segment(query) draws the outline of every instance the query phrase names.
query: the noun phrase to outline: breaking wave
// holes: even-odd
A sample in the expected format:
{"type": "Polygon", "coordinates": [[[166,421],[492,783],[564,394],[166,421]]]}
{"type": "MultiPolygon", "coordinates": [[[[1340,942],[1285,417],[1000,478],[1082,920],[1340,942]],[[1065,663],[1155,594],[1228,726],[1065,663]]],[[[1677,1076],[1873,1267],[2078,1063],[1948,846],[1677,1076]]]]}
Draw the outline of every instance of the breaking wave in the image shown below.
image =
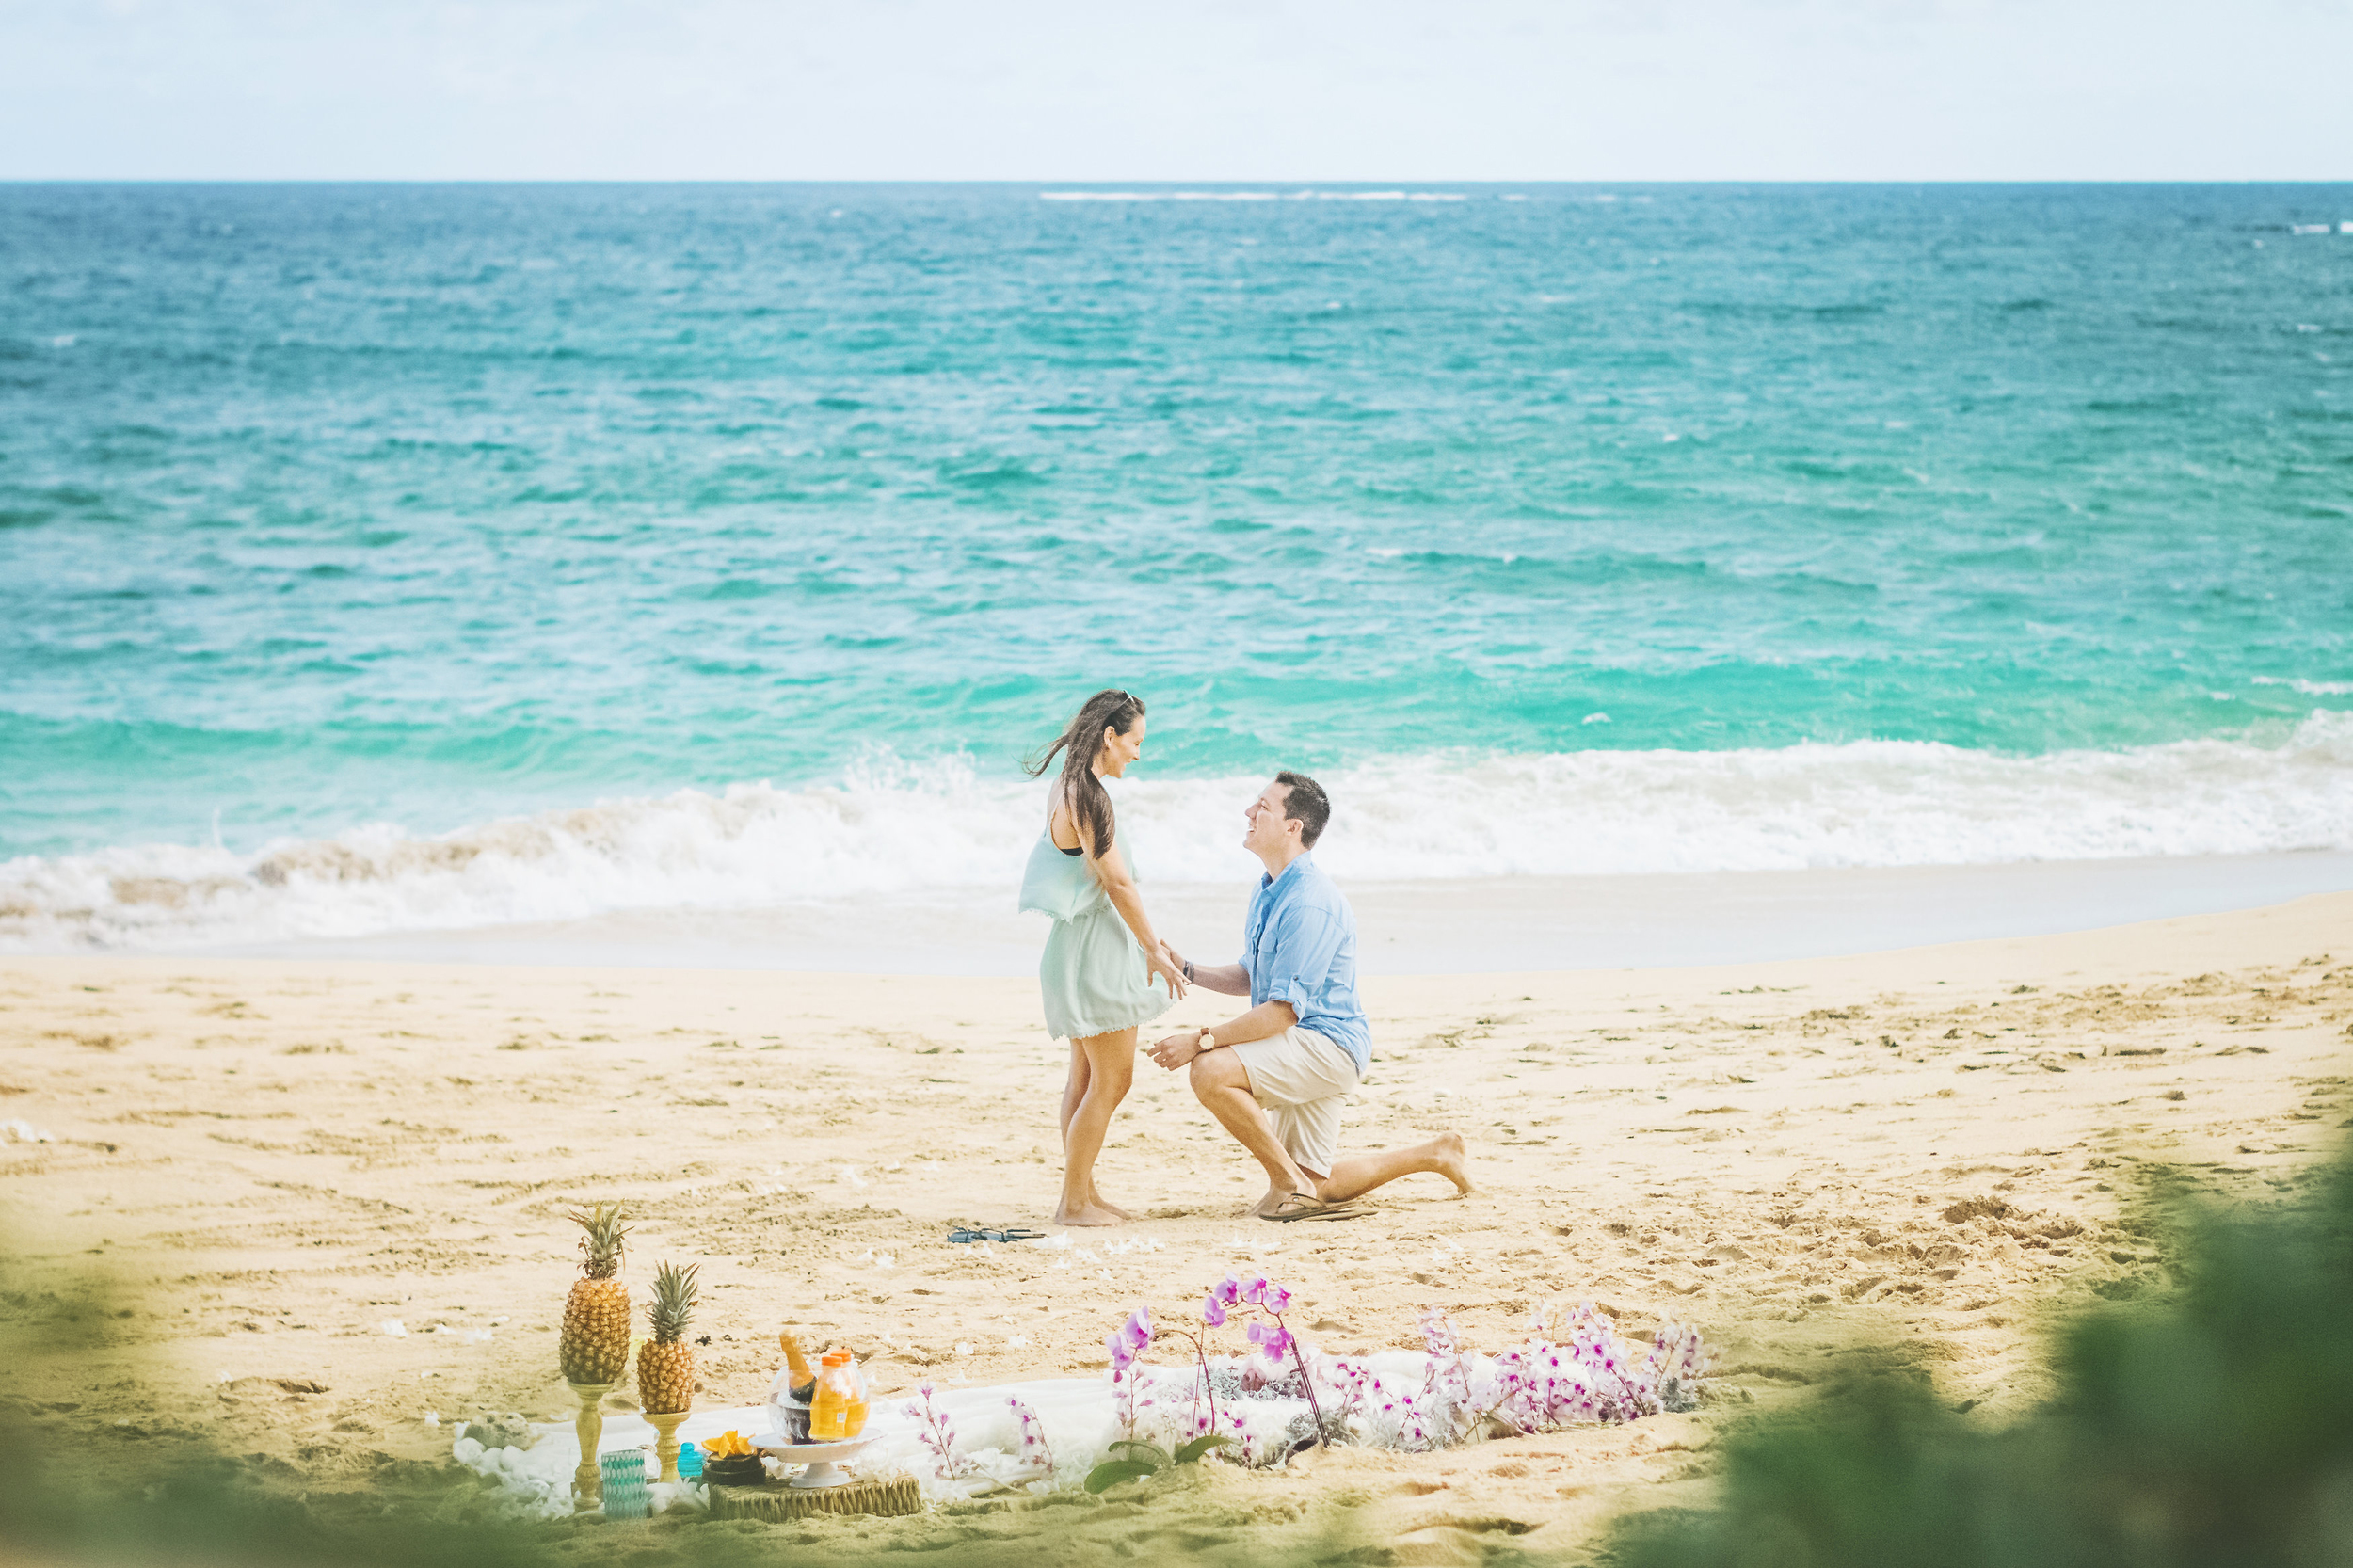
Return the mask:
{"type": "MultiPolygon", "coordinates": [[[[1380,760],[1323,776],[1337,813],[1320,857],[1340,878],[1398,880],[1985,863],[2353,849],[2353,713],[2315,712],[2278,745],[2206,738],[2142,748],[2012,756],[1923,743],[1876,742],[1708,752],[1594,750],[1527,756],[1434,755],[1380,760]]],[[[764,783],[616,800],[420,836],[379,823],[321,840],[279,841],[244,856],[216,846],[143,845],[0,863],[0,952],[57,952],[270,941],[569,919],[622,910],[732,908],[1000,888],[1009,902],[1038,824],[1042,785],[987,782],[955,760],[856,770],[833,784],[786,789],[764,783]]],[[[1124,838],[1147,880],[1223,881],[1250,874],[1239,840],[1241,808],[1261,784],[1257,776],[1115,781],[1124,838]]]]}

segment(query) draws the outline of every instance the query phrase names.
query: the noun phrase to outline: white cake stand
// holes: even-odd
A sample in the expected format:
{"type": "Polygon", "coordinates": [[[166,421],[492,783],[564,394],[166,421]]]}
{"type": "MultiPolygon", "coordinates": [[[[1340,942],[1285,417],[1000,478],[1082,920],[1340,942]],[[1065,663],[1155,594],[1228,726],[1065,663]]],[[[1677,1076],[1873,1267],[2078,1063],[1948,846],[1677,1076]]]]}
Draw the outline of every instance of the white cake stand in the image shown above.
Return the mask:
{"type": "Polygon", "coordinates": [[[796,1489],[824,1488],[847,1483],[856,1479],[837,1466],[840,1462],[847,1462],[874,1440],[867,1437],[819,1443],[793,1443],[778,1433],[765,1433],[751,1440],[754,1449],[787,1463],[805,1464],[803,1473],[788,1484],[796,1489]]]}

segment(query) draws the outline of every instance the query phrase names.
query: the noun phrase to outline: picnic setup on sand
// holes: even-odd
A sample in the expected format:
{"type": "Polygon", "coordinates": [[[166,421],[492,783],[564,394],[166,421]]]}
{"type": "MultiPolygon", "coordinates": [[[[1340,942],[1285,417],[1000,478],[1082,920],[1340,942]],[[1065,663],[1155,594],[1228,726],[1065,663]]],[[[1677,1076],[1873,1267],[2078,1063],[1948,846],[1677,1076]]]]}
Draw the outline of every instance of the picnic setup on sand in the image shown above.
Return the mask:
{"type": "Polygon", "coordinates": [[[1271,1468],[1311,1448],[1354,1445],[1417,1451],[1695,1408],[1710,1355],[1696,1328],[1665,1320],[1643,1339],[1588,1304],[1537,1317],[1522,1343],[1490,1353],[1464,1347],[1442,1310],[1421,1313],[1422,1348],[1336,1356],[1300,1339],[1290,1325],[1292,1292],[1262,1274],[1227,1275],[1180,1321],[1159,1320],[1139,1306],[1107,1334],[1107,1373],[944,1389],[927,1381],[903,1398],[876,1400],[848,1346],[819,1347],[816,1362],[791,1329],[778,1333],[779,1368],[765,1405],[695,1411],[696,1360],[687,1336],[696,1303],[696,1266],[660,1265],[648,1307],[651,1334],[633,1347],[639,1412],[606,1412],[603,1399],[623,1385],[632,1356],[631,1299],[619,1274],[627,1226],[618,1204],[577,1211],[585,1256],[564,1309],[560,1368],[581,1409],[574,1422],[532,1423],[515,1415],[458,1425],[452,1457],[489,1483],[511,1514],[548,1519],[592,1512],[613,1520],[680,1512],[720,1518],[787,1520],[814,1512],[892,1515],[1001,1491],[1104,1490],[1187,1464],[1271,1468]]]}

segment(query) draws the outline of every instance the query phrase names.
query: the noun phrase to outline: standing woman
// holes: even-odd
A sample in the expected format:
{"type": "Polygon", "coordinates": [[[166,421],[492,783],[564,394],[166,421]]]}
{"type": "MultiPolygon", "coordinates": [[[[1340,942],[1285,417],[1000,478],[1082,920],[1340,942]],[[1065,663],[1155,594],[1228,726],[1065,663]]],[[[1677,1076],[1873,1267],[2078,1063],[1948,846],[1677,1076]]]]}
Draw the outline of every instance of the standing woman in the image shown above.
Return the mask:
{"type": "Polygon", "coordinates": [[[1050,795],[1047,827],[1029,857],[1019,907],[1047,914],[1055,920],[1039,967],[1045,1015],[1050,1033],[1070,1039],[1072,1062],[1060,1112],[1066,1170],[1054,1222],[1069,1225],[1108,1225],[1130,1217],[1097,1194],[1092,1174],[1113,1112],[1131,1086],[1139,1026],[1162,1013],[1184,990],[1183,977],[1161,948],[1116,837],[1116,824],[1103,776],[1121,776],[1140,757],[1145,734],[1144,704],[1123,690],[1104,690],[1090,697],[1059,738],[1027,767],[1032,777],[1046,774],[1061,753],[1062,770],[1050,795]]]}

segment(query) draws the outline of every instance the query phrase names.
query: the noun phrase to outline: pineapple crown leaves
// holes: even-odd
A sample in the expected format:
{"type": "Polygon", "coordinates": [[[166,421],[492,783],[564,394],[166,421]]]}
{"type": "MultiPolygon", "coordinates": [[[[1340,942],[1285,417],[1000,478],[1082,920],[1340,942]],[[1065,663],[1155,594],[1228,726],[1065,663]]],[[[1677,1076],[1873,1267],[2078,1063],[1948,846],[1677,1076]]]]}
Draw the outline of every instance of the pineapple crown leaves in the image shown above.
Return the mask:
{"type": "Polygon", "coordinates": [[[586,1232],[579,1244],[587,1256],[582,1270],[590,1278],[607,1278],[617,1272],[619,1260],[625,1254],[625,1239],[631,1228],[621,1223],[624,1212],[622,1205],[617,1202],[595,1205],[588,1210],[574,1210],[569,1217],[586,1232]]]}
{"type": "Polygon", "coordinates": [[[682,1268],[665,1262],[658,1270],[648,1312],[655,1341],[668,1343],[680,1341],[691,1320],[696,1303],[698,1264],[682,1268]]]}

